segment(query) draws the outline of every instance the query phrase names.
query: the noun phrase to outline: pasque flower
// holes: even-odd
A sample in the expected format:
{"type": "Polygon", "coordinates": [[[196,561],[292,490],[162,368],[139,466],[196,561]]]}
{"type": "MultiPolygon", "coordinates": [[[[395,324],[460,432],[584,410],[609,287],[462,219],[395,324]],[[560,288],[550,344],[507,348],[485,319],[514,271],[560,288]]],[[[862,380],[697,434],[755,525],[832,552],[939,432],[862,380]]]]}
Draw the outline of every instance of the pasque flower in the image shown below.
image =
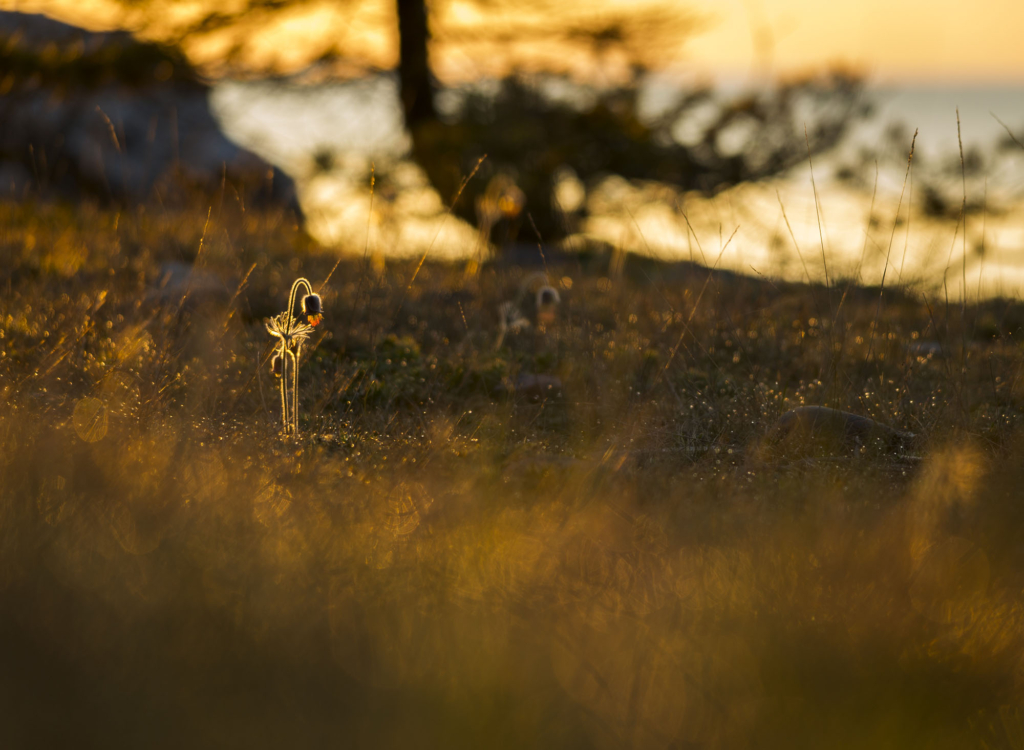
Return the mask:
{"type": "Polygon", "coordinates": [[[303,346],[309,339],[316,325],[323,320],[321,297],[313,292],[308,280],[301,278],[295,281],[290,291],[288,307],[285,311],[264,321],[266,329],[277,341],[271,364],[271,372],[280,379],[282,424],[284,434],[298,434],[298,366],[303,346]],[[304,286],[306,293],[301,300],[301,314],[295,315],[296,296],[304,286]],[[291,373],[291,381],[289,384],[289,369],[291,373]]]}
{"type": "Polygon", "coordinates": [[[302,302],[302,310],[305,318],[309,325],[314,326],[320,323],[323,317],[321,298],[314,292],[303,297],[302,302]]]}

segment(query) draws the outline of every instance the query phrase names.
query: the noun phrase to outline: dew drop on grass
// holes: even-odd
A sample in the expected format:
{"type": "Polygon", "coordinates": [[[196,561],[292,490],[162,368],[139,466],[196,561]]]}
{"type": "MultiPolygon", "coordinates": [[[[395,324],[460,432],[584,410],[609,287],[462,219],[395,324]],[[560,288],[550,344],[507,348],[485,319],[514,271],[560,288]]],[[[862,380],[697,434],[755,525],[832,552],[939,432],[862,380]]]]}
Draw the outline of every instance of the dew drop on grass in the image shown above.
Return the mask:
{"type": "Polygon", "coordinates": [[[108,418],[106,406],[102,401],[96,398],[87,397],[79,400],[76,404],[73,414],[73,424],[76,432],[83,441],[91,443],[97,442],[103,439],[107,433],[108,427],[108,418]]]}

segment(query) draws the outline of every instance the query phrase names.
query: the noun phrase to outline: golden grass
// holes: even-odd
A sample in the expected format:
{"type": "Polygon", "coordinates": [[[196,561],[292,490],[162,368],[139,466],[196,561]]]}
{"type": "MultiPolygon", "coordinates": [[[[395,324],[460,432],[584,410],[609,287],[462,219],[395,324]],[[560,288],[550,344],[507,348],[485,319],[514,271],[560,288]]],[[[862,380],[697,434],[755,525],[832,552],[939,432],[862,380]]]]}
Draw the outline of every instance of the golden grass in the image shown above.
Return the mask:
{"type": "Polygon", "coordinates": [[[0,710],[7,746],[250,747],[1024,747],[1024,558],[1021,553],[1020,331],[1021,305],[995,301],[947,317],[941,304],[888,295],[875,327],[878,291],[850,289],[838,320],[821,322],[825,289],[716,275],[694,312],[707,272],[629,259],[621,279],[607,278],[607,258],[588,256],[547,269],[564,300],[557,324],[494,347],[498,302],[514,296],[525,271],[494,265],[473,276],[442,266],[398,264],[379,277],[357,260],[343,260],[324,294],[325,334],[303,367],[302,439],[281,439],[262,317],[279,311],[292,277],[306,275],[316,288],[335,263],[275,215],[246,213],[227,203],[213,209],[199,266],[231,280],[224,300],[193,295],[186,305],[151,294],[161,262],[195,257],[207,210],[127,212],[0,204],[0,630],[0,710]],[[799,403],[827,403],[924,435],[920,463],[821,456],[763,464],[750,459],[776,416],[799,403]],[[536,403],[497,394],[522,370],[555,374],[563,381],[565,397],[536,403]],[[945,357],[915,346],[939,342],[945,357]]]}

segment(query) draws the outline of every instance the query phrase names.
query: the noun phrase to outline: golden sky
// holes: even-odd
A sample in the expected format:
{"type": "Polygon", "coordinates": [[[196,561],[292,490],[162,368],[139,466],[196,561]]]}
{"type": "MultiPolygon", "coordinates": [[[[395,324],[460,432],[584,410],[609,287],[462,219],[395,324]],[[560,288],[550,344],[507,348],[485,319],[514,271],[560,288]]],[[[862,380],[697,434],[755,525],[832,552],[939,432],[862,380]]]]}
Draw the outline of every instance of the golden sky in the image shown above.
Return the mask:
{"type": "MultiPolygon", "coordinates": [[[[789,75],[837,63],[859,68],[881,81],[972,82],[1024,81],[1024,0],[773,0],[693,0],[676,5],[704,18],[704,27],[664,57],[673,69],[712,77],[746,75],[755,72],[789,75]]],[[[202,63],[216,62],[238,39],[245,39],[252,59],[261,65],[291,70],[307,65],[309,56],[331,42],[360,64],[387,68],[394,64],[396,37],[393,0],[315,0],[298,9],[277,14],[271,23],[254,16],[233,32],[190,42],[189,54],[202,63]]],[[[452,80],[499,72],[510,56],[533,67],[559,66],[576,73],[591,64],[528,31],[517,45],[505,44],[496,49],[472,41],[474,24],[486,24],[489,29],[543,29],[561,22],[516,4],[514,12],[483,13],[471,0],[448,0],[435,20],[447,29],[464,32],[460,40],[434,49],[434,65],[443,78],[452,80]]],[[[126,19],[122,7],[110,0],[0,0],[0,8],[42,13],[94,28],[116,26],[126,19]]],[[[171,2],[149,24],[145,34],[159,38],[168,29],[213,8],[229,7],[231,0],[171,2]]],[[[636,6],[636,0],[585,0],[576,4],[550,0],[560,16],[585,21],[608,9],[622,11],[636,6]]],[[[613,68],[616,59],[604,61],[613,68]]]]}
{"type": "Polygon", "coordinates": [[[832,62],[844,62],[858,67],[882,80],[946,81],[953,80],[1024,80],[1024,45],[1020,39],[1024,28],[1024,3],[1019,0],[788,0],[720,0],[712,7],[718,23],[706,33],[693,39],[688,49],[692,62],[713,71],[740,70],[755,63],[752,29],[767,28],[775,70],[785,73],[808,69],[832,62]]]}

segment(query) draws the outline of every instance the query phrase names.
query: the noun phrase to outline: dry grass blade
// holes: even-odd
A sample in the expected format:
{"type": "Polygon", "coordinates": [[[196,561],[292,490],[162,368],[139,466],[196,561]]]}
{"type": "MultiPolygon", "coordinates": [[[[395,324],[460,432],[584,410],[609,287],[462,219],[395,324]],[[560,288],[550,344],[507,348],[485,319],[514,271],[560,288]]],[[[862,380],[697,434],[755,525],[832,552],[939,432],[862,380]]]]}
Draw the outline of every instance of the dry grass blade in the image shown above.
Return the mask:
{"type": "Polygon", "coordinates": [[[739,227],[737,226],[723,246],[714,264],[710,269],[699,294],[694,303],[689,316],[686,321],[676,343],[671,350],[669,357],[665,365],[661,370],[655,384],[659,383],[661,378],[665,376],[673,362],[694,317],[698,307],[720,261],[726,250],[738,231],[739,227]]]}
{"type": "Polygon", "coordinates": [[[915,129],[907,161],[907,167],[897,207],[889,242],[887,248],[885,262],[879,287],[879,296],[874,317],[871,328],[871,336],[867,356],[869,360],[873,352],[875,333],[883,302],[883,297],[887,272],[890,265],[891,248],[893,243],[905,192],[911,169],[918,133],[918,129],[915,129]]]}
{"type": "Polygon", "coordinates": [[[487,158],[487,154],[483,154],[478,160],[473,169],[468,176],[464,178],[444,215],[441,223],[430,244],[424,252],[416,266],[406,288],[406,293],[410,291],[422,267],[441,232],[447,219],[451,214],[454,208],[466,187],[477,173],[484,162],[487,158]]]}
{"type": "MultiPolygon", "coordinates": [[[[828,293],[830,289],[830,282],[826,257],[826,251],[821,213],[822,211],[813,170],[813,163],[806,125],[805,126],[805,140],[815,205],[816,220],[818,228],[824,277],[825,281],[826,291],[828,293]]],[[[829,302],[831,308],[831,297],[829,293],[829,302]]]]}
{"type": "Polygon", "coordinates": [[[203,251],[212,213],[212,204],[208,209],[206,220],[204,224],[197,252],[186,282],[186,287],[179,303],[177,312],[180,313],[184,306],[192,287],[192,282],[194,273],[199,264],[203,251]]]}
{"type": "Polygon", "coordinates": [[[809,272],[809,269],[800,249],[791,225],[778,189],[775,190],[780,209],[792,242],[803,267],[808,284],[813,284],[813,280],[809,272]]]}
{"type": "Polygon", "coordinates": [[[990,112],[990,114],[1006,131],[1011,141],[1023,149],[1024,149],[1024,145],[1014,134],[1006,123],[1005,123],[997,116],[994,113],[990,112]]]}

